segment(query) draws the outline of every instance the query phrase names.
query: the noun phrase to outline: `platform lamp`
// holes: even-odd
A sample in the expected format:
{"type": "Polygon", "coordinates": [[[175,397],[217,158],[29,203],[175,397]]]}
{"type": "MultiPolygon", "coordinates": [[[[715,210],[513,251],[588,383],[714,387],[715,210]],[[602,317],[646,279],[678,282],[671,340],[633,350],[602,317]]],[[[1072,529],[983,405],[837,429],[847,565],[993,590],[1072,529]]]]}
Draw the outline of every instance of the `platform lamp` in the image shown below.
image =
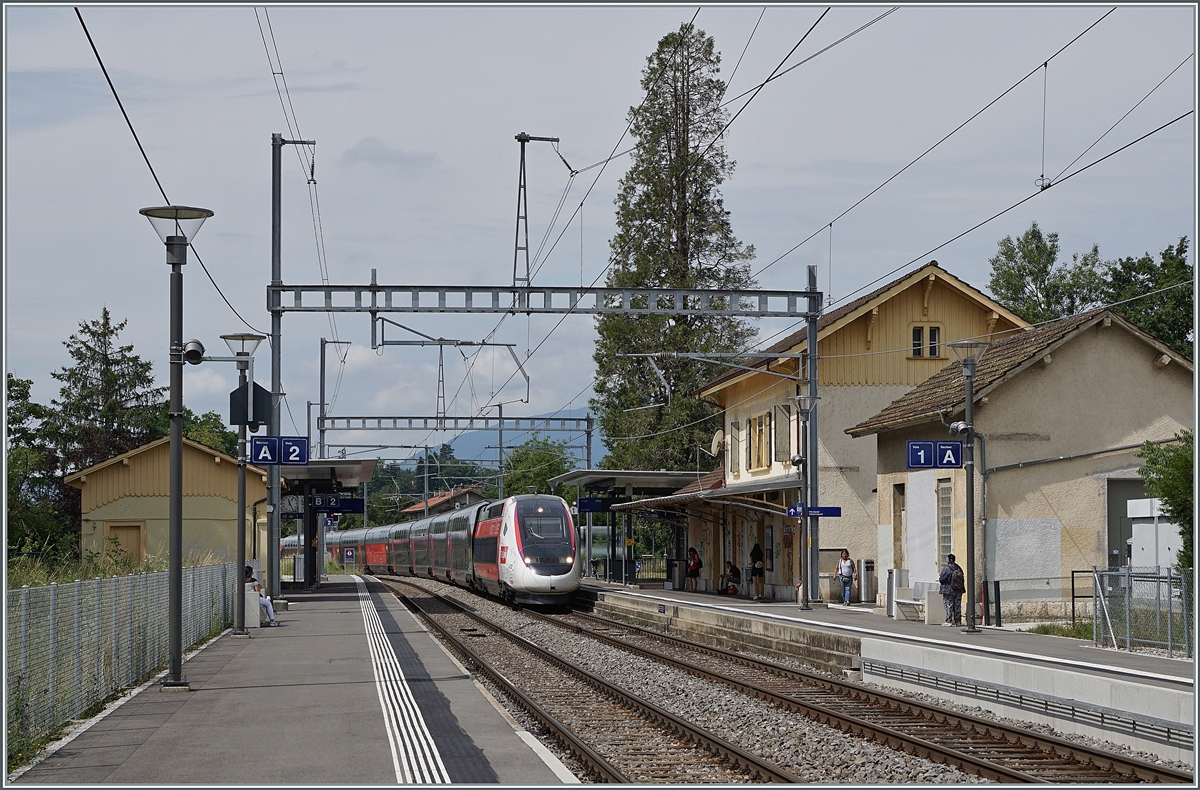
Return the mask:
{"type": "Polygon", "coordinates": [[[189,239],[193,239],[206,219],[214,215],[213,211],[202,208],[171,205],[141,209],[139,213],[147,217],[165,245],[167,265],[171,266],[170,291],[170,346],[169,418],[170,434],[169,477],[169,671],[162,685],[163,690],[189,690],[188,681],[182,677],[182,501],[183,497],[182,450],[183,406],[182,402],[184,350],[183,339],[183,284],[182,267],[186,262],[189,239]]]}
{"type": "MultiPolygon", "coordinates": [[[[796,404],[799,454],[791,459],[799,474],[801,498],[808,502],[812,502],[808,489],[808,422],[820,398],[819,396],[800,394],[787,398],[796,404]]],[[[812,562],[809,552],[809,538],[807,506],[798,523],[798,530],[797,540],[799,544],[801,589],[800,610],[805,611],[811,610],[809,591],[809,578],[805,571],[812,562]]]]}
{"type": "Polygon", "coordinates": [[[976,623],[975,602],[974,545],[975,519],[974,492],[974,445],[975,437],[973,419],[973,379],[977,365],[989,346],[989,342],[976,340],[964,340],[948,343],[962,364],[965,386],[965,422],[952,425],[952,432],[965,435],[964,460],[966,475],[966,503],[967,519],[966,542],[966,567],[968,618],[964,633],[976,634],[981,632],[976,623]]]}

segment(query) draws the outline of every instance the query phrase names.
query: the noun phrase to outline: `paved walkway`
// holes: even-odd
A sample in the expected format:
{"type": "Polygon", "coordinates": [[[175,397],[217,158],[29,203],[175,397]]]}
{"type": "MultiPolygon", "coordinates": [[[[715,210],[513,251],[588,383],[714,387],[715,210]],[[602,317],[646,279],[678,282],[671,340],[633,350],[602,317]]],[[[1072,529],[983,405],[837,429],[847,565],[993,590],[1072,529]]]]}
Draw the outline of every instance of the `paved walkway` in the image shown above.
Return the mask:
{"type": "Polygon", "coordinates": [[[311,593],[289,593],[290,609],[277,615],[281,627],[252,629],[249,640],[225,634],[184,662],[183,674],[190,682],[191,692],[166,692],[153,683],[111,707],[15,781],[20,784],[338,784],[495,783],[525,786],[576,781],[540,743],[514,723],[378,581],[335,575],[311,593]]]}

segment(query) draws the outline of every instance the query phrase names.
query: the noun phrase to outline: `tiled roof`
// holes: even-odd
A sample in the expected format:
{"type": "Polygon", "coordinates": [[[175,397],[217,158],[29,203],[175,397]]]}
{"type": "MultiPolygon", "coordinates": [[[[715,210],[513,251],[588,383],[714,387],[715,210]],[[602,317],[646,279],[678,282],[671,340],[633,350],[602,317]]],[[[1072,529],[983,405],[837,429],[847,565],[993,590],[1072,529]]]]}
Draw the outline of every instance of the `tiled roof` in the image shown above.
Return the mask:
{"type": "MultiPolygon", "coordinates": [[[[991,343],[978,365],[974,377],[974,400],[984,397],[989,390],[1042,356],[1062,341],[1081,330],[1105,319],[1118,323],[1157,347],[1167,348],[1114,312],[1101,308],[1000,339],[991,343]]],[[[845,431],[855,437],[878,433],[884,430],[937,418],[939,413],[955,413],[965,407],[965,388],[961,363],[956,360],[865,421],[845,431]]]]}
{"type": "MultiPolygon", "coordinates": [[[[480,487],[473,486],[468,488],[457,488],[449,492],[429,496],[428,505],[430,510],[444,503],[467,494],[476,494],[482,496],[482,491],[480,487]]],[[[401,511],[402,513],[419,512],[425,511],[425,502],[420,502],[401,511]]]]}
{"type": "Polygon", "coordinates": [[[679,489],[675,494],[685,494],[706,492],[720,488],[724,486],[724,470],[722,466],[704,475],[697,480],[679,489]]]}

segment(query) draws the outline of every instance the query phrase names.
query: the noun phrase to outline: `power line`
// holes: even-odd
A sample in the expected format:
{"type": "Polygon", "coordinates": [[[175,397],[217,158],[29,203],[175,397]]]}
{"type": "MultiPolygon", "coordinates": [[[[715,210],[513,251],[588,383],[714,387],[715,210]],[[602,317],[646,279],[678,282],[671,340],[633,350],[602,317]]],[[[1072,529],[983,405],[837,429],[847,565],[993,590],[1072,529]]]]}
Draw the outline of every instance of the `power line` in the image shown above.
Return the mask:
{"type": "Polygon", "coordinates": [[[1082,37],[1115,10],[1113,7],[1060,49],[1004,91],[895,173],[856,202],[819,228],[803,240],[754,273],[755,278],[805,244],[834,222],[840,219],[857,207],[926,156],[1017,87],[1082,37]]]}

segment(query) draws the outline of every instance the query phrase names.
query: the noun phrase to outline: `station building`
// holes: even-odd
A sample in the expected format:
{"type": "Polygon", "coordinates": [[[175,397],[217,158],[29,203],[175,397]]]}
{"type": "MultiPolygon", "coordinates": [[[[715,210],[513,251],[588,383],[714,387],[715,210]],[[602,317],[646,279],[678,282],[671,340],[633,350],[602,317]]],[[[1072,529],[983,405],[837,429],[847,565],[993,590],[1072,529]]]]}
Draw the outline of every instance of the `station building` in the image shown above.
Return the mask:
{"type": "MultiPolygon", "coordinates": [[[[1137,471],[1144,462],[1135,456],[1144,442],[1169,442],[1182,429],[1194,429],[1193,363],[1115,313],[1103,308],[994,341],[984,354],[975,372],[973,421],[980,436],[975,459],[976,567],[980,579],[1021,580],[1069,578],[1071,571],[1130,564],[1125,552],[1134,529],[1127,502],[1149,498],[1137,471]]],[[[961,565],[966,553],[965,473],[963,469],[909,469],[906,454],[908,440],[948,440],[947,423],[964,418],[965,388],[960,364],[950,364],[874,415],[845,431],[857,441],[874,439],[878,495],[876,544],[872,549],[882,567],[908,567],[911,583],[935,582],[946,553],[955,553],[961,565]]]]}
{"type": "MultiPolygon", "coordinates": [[[[946,343],[970,337],[1000,337],[1028,330],[1028,323],[933,261],[821,316],[818,322],[819,447],[810,452],[819,465],[820,504],[841,506],[842,517],[820,520],[821,569],[827,587],[832,584],[833,563],[841,549],[848,549],[852,557],[877,559],[876,446],[873,435],[856,440],[845,433],[955,360],[946,343]]],[[[713,443],[724,448],[724,466],[719,472],[669,496],[639,501],[613,509],[666,508],[687,518],[687,545],[697,547],[706,565],[701,587],[712,588],[726,559],[743,568],[755,541],[764,549],[766,597],[794,600],[800,567],[796,520],[785,517],[786,507],[799,501],[799,474],[790,461],[800,451],[799,422],[790,397],[807,392],[807,384],[796,375],[806,369],[807,336],[803,328],[765,350],[801,357],[762,358],[747,365],[758,370],[735,369],[704,386],[697,394],[724,408],[724,424],[713,443]]]]}
{"type": "MultiPolygon", "coordinates": [[[[93,552],[103,557],[107,545],[104,539],[112,538],[126,554],[139,562],[149,556],[167,557],[169,538],[169,437],[164,437],[65,477],[65,482],[81,490],[81,557],[93,552]]],[[[237,459],[185,437],[183,441],[183,545],[185,558],[211,555],[223,561],[237,561],[237,459]]],[[[246,483],[247,557],[266,557],[266,529],[254,529],[252,503],[266,498],[267,473],[258,467],[247,466],[246,483]]]]}

